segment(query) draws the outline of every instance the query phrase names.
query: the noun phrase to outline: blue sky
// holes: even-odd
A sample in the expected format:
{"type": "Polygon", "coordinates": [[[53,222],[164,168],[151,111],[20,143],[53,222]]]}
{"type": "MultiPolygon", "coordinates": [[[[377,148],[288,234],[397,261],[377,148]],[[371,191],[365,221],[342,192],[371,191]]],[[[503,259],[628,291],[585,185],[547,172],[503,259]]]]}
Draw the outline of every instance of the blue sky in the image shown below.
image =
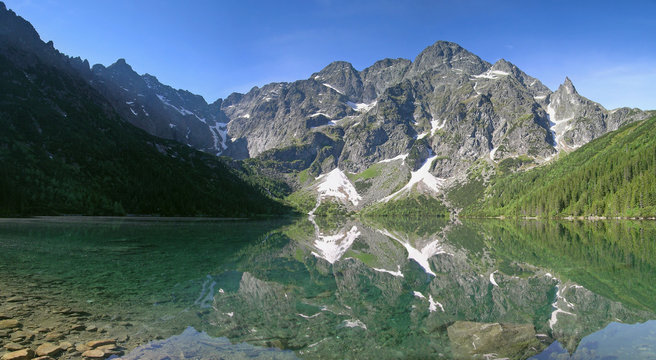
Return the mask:
{"type": "Polygon", "coordinates": [[[407,1],[370,0],[239,1],[194,0],[182,1],[124,0],[102,1],[76,0],[4,0],[7,6],[31,22],[45,41],[53,40],[57,48],[68,55],[85,57],[92,63],[110,64],[119,58],[125,58],[137,72],[153,74],[166,84],[202,95],[209,101],[271,82],[304,79],[334,60],[350,61],[359,71],[385,57],[412,59],[426,47],[438,40],[454,41],[490,63],[504,57],[554,90],[568,75],[581,94],[609,108],[625,106],[656,110],[656,1],[568,1],[552,0],[494,1],[463,0],[407,1]]]}

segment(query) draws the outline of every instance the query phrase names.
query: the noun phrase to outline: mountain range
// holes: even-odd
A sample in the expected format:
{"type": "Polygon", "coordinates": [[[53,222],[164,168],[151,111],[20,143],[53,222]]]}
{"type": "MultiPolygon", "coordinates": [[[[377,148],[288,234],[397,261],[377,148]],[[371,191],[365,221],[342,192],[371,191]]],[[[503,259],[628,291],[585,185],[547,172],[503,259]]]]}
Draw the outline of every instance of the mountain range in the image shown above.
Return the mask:
{"type": "MultiPolygon", "coordinates": [[[[44,63],[50,72],[81,80],[70,93],[71,100],[78,90],[90,95],[108,116],[130,124],[157,138],[170,140],[223,159],[221,163],[233,167],[221,171],[225,173],[239,172],[273,180],[283,190],[275,193],[265,186],[262,192],[279,199],[283,197],[304,211],[318,211],[323,203],[334,202],[345,211],[359,210],[370,205],[392,203],[413,194],[437,199],[456,212],[458,206],[451,203],[447,194],[475,179],[486,184],[491,177],[507,172],[523,171],[554,160],[605,134],[630,123],[647,119],[651,113],[640,109],[622,108],[610,110],[580,95],[568,77],[555,92],[504,59],[491,64],[453,42],[439,41],[423,50],[415,59],[383,59],[359,72],[349,62],[335,61],[305,80],[267,84],[208,104],[201,96],[160,83],[154,75],[136,73],[123,58],[108,67],[60,54],[51,42],[44,44],[32,26],[1,4],[2,55],[16,66],[16,77],[23,71],[27,80],[34,83],[26,71],[44,63]]],[[[48,112],[68,119],[57,100],[52,99],[48,112]]]]}

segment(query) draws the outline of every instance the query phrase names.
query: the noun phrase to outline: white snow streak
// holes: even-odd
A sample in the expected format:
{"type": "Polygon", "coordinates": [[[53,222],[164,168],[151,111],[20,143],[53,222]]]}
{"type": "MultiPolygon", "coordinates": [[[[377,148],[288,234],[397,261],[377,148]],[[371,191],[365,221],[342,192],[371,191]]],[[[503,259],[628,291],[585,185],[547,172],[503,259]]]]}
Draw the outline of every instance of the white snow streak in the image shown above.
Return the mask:
{"type": "Polygon", "coordinates": [[[496,283],[494,276],[494,273],[498,272],[496,271],[492,272],[489,276],[489,280],[491,284],[498,287],[497,281],[496,283]]]}
{"type": "Polygon", "coordinates": [[[382,160],[377,163],[386,163],[395,161],[400,160],[405,160],[409,154],[402,154],[393,158],[387,159],[382,160]]]}
{"type": "Polygon", "coordinates": [[[478,75],[473,75],[473,78],[482,78],[495,80],[498,79],[502,76],[506,76],[510,75],[510,73],[502,71],[496,70],[490,70],[478,75]]]}
{"type": "Polygon", "coordinates": [[[340,94],[342,94],[343,96],[344,93],[331,85],[326,83],[323,83],[323,85],[334,90],[340,94]]]}
{"type": "Polygon", "coordinates": [[[319,312],[315,314],[310,316],[303,314],[300,313],[296,314],[306,319],[309,319],[314,318],[320,315],[322,313],[320,312],[319,312]]]}
{"type": "Polygon", "coordinates": [[[134,111],[136,110],[133,110],[130,106],[130,111],[132,112],[134,116],[135,116],[139,115],[134,111]]]}
{"type": "Polygon", "coordinates": [[[421,292],[415,291],[414,290],[413,295],[416,297],[423,299],[425,299],[425,297],[421,292]]]}
{"type": "Polygon", "coordinates": [[[428,158],[418,171],[411,172],[411,179],[405,186],[396,192],[382,199],[381,202],[387,202],[402,193],[410,191],[414,185],[423,184],[426,188],[435,193],[438,193],[443,185],[445,180],[436,177],[429,172],[431,166],[437,155],[428,158]]]}
{"type": "MultiPolygon", "coordinates": [[[[442,312],[444,312],[444,308],[442,304],[437,301],[434,300],[431,294],[429,294],[429,299],[428,297],[429,305],[429,312],[433,312],[437,311],[437,310],[438,305],[442,312]]],[[[415,291],[414,290],[413,295],[416,297],[422,299],[426,299],[426,298],[421,292],[415,291]]]]}
{"type": "Polygon", "coordinates": [[[354,320],[344,320],[343,325],[345,327],[353,328],[355,327],[359,327],[366,330],[367,328],[365,324],[361,321],[356,319],[354,320]]]}
{"type": "Polygon", "coordinates": [[[384,269],[376,268],[374,268],[372,269],[378,272],[382,272],[390,274],[396,277],[404,277],[404,276],[400,269],[400,265],[397,265],[397,271],[392,271],[384,269]]]}

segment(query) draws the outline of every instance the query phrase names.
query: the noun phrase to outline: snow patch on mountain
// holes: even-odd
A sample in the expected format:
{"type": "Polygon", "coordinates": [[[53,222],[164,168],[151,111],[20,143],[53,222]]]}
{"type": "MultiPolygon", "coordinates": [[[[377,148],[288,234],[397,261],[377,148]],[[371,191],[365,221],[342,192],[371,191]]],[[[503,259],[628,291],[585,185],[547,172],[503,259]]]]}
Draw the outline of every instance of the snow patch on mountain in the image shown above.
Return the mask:
{"type": "Polygon", "coordinates": [[[559,153],[564,147],[563,143],[561,141],[563,135],[568,131],[572,129],[571,124],[568,122],[573,119],[573,117],[565,118],[558,118],[555,109],[552,105],[552,103],[549,103],[546,109],[547,114],[549,119],[550,127],[550,131],[553,133],[554,143],[553,145],[559,153]]]}
{"type": "Polygon", "coordinates": [[[228,149],[226,144],[227,140],[227,123],[217,123],[213,126],[210,126],[211,133],[213,137],[214,143],[214,147],[218,152],[219,155],[223,150],[228,149]]]}
{"type": "Polygon", "coordinates": [[[350,101],[348,101],[345,103],[353,109],[359,112],[366,112],[373,108],[377,103],[376,101],[372,102],[368,104],[364,103],[354,103],[350,101]]]}
{"type": "Polygon", "coordinates": [[[353,205],[357,206],[360,200],[363,200],[353,185],[345,174],[338,168],[336,168],[329,173],[321,175],[316,179],[320,181],[316,191],[319,193],[319,200],[330,197],[333,197],[350,201],[353,205]]]}
{"type": "Polygon", "coordinates": [[[492,148],[489,154],[489,157],[494,163],[495,159],[495,155],[499,147],[498,146],[493,148],[492,148]]]}
{"type": "Polygon", "coordinates": [[[442,120],[441,122],[438,120],[436,120],[433,118],[430,123],[431,123],[431,137],[433,137],[437,131],[443,128],[445,128],[444,127],[446,123],[446,119],[442,120]]]}
{"type": "Polygon", "coordinates": [[[442,304],[438,302],[433,299],[432,295],[429,294],[429,312],[433,312],[437,311],[437,307],[439,306],[442,312],[444,312],[444,308],[442,304]]]}
{"type": "Polygon", "coordinates": [[[339,260],[361,234],[357,226],[353,226],[350,230],[346,231],[344,229],[338,233],[333,235],[324,235],[319,232],[313,244],[317,251],[311,253],[316,257],[322,258],[332,264],[339,260]]]}

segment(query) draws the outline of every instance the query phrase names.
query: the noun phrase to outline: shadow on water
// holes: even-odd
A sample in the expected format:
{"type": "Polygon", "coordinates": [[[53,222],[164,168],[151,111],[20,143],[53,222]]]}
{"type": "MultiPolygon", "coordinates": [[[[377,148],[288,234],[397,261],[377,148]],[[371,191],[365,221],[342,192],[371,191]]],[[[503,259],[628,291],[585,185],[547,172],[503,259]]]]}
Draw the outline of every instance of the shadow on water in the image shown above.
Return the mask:
{"type": "Polygon", "coordinates": [[[156,348],[179,349],[184,358],[210,358],[209,352],[275,358],[480,358],[543,359],[568,357],[586,359],[614,356],[621,352],[630,357],[653,356],[653,325],[656,318],[655,225],[645,222],[622,222],[452,221],[441,219],[343,219],[301,219],[293,223],[263,222],[152,222],[102,223],[4,222],[0,225],[0,272],[5,279],[19,275],[48,291],[69,293],[62,303],[74,302],[91,312],[112,312],[136,324],[140,337],[125,346],[129,349],[157,338],[170,338],[154,346],[145,345],[124,356],[137,358],[156,348]],[[624,345],[611,339],[633,339],[624,345]],[[283,349],[289,352],[270,352],[268,348],[283,349]]]}

